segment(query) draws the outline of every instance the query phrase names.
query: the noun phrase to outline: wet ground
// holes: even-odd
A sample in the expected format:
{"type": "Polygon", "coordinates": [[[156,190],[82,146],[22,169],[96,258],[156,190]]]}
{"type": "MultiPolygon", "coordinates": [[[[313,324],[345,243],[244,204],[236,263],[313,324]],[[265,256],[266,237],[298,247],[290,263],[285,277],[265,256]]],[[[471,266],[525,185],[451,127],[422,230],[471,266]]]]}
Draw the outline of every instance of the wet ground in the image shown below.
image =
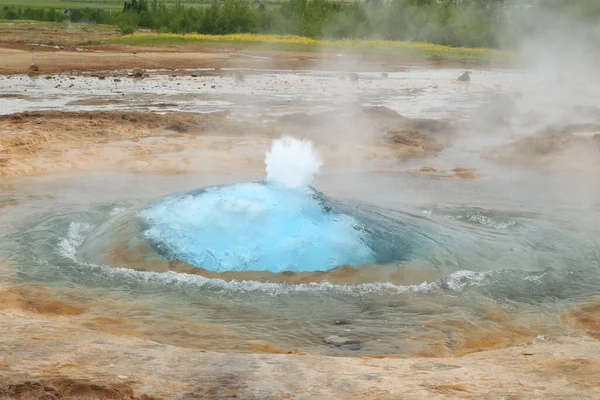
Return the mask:
{"type": "MultiPolygon", "coordinates": [[[[6,290],[0,295],[0,307],[10,313],[35,313],[37,318],[61,321],[79,332],[116,335],[129,342],[133,337],[187,349],[247,353],[303,353],[328,356],[445,357],[526,344],[545,349],[564,346],[564,336],[597,336],[598,259],[596,134],[600,117],[597,94],[589,85],[512,70],[475,70],[470,84],[455,83],[456,69],[408,69],[403,72],[360,72],[357,81],[344,71],[243,71],[243,82],[233,70],[148,71],[150,76],[139,80],[121,73],[0,77],[2,150],[0,277],[6,290]],[[116,220],[129,219],[145,204],[169,194],[211,185],[261,180],[264,176],[264,153],[281,133],[310,138],[326,161],[313,187],[348,207],[366,207],[387,222],[427,238],[432,247],[407,261],[391,265],[341,267],[319,274],[213,274],[177,262],[148,263],[115,244],[99,246],[94,238],[108,238],[116,220]],[[545,135],[559,135],[540,150],[545,135]]],[[[472,384],[436,381],[418,392],[460,397],[475,396],[472,384]]],[[[583,381],[567,384],[568,390],[592,387],[584,373],[583,381]]],[[[233,377],[231,392],[248,394],[233,377]]],[[[590,363],[563,366],[594,370],[590,363]]],[[[338,388],[330,396],[343,398],[348,392],[338,388]]],[[[582,345],[594,349],[595,342],[583,339],[582,345]]],[[[548,366],[548,380],[558,372],[548,366]]],[[[389,388],[373,395],[393,395],[389,388]]]]}

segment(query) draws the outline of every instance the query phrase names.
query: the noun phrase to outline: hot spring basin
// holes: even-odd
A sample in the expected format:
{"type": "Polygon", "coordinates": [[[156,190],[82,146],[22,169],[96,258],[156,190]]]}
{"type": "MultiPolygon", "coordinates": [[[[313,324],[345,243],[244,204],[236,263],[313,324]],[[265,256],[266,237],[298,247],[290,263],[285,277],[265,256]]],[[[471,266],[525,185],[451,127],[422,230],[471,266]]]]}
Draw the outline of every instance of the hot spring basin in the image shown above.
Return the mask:
{"type": "Polygon", "coordinates": [[[414,224],[415,219],[405,214],[398,219],[391,217],[392,213],[377,208],[330,199],[310,186],[313,178],[322,164],[310,142],[285,137],[275,141],[265,160],[267,177],[264,181],[209,187],[167,196],[138,210],[125,213],[108,221],[87,238],[80,252],[88,261],[114,266],[158,271],[173,270],[178,272],[201,273],[194,270],[216,273],[263,271],[277,274],[285,271],[299,273],[331,270],[340,266],[389,265],[419,257],[424,250],[438,247],[422,223],[414,224]]]}
{"type": "Polygon", "coordinates": [[[310,187],[301,189],[291,189],[263,182],[208,187],[168,196],[137,210],[122,213],[91,232],[80,249],[79,255],[89,261],[110,266],[159,271],[168,263],[167,269],[196,273],[192,269],[217,273],[250,271],[293,272],[328,271],[340,266],[395,265],[400,262],[417,259],[440,249],[428,233],[430,227],[417,225],[420,221],[409,215],[397,214],[398,219],[393,218],[388,210],[331,199],[310,187]],[[195,268],[178,268],[171,262],[181,262],[195,268]]]}

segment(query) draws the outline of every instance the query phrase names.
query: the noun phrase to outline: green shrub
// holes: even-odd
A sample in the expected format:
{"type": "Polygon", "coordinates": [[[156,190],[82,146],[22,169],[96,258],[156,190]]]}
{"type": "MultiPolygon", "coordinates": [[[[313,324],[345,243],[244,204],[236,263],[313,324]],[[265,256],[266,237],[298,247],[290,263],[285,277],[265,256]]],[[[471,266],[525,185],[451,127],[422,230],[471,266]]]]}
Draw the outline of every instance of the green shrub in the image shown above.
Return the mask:
{"type": "Polygon", "coordinates": [[[133,34],[135,31],[135,27],[131,25],[120,25],[119,28],[122,35],[124,35],[133,34]]]}

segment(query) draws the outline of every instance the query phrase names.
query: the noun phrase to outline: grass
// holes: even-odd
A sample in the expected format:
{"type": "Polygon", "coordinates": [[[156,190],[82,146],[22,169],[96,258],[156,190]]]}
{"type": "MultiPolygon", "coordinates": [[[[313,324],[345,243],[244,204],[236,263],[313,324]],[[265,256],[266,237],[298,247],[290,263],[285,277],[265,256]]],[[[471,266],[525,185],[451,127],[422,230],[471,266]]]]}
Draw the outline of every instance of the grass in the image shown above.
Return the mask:
{"type": "Polygon", "coordinates": [[[11,30],[15,30],[15,32],[28,31],[35,31],[42,32],[51,30],[56,32],[65,31],[87,32],[98,33],[111,33],[116,35],[118,30],[115,26],[110,25],[82,23],[60,22],[54,22],[30,20],[0,20],[0,30],[10,31],[11,30]]]}
{"type": "Polygon", "coordinates": [[[104,39],[117,36],[119,31],[115,26],[94,24],[78,23],[59,23],[23,20],[15,21],[0,20],[0,37],[4,43],[26,43],[76,45],[83,41],[93,41],[97,42],[104,39]]]}
{"type": "Polygon", "coordinates": [[[40,0],[0,0],[0,7],[9,6],[7,7],[36,8],[54,8],[63,10],[67,8],[88,8],[115,9],[122,10],[123,6],[123,1],[109,0],[96,0],[98,1],[90,0],[80,1],[58,0],[50,0],[46,1],[40,0]]]}
{"type": "MultiPolygon", "coordinates": [[[[123,8],[124,0],[46,0],[0,0],[0,8],[7,6],[10,7],[18,7],[25,8],[29,7],[34,8],[53,8],[63,10],[67,8],[87,8],[85,7],[109,10],[122,10],[123,8]]],[[[183,3],[184,7],[204,6],[211,3],[212,0],[184,0],[183,3]]],[[[168,6],[172,6],[175,4],[175,0],[161,0],[168,6]]],[[[269,0],[266,2],[277,2],[280,0],[269,0]]]]}
{"type": "Polygon", "coordinates": [[[249,34],[214,35],[192,34],[183,35],[173,34],[138,33],[139,34],[128,35],[106,39],[102,43],[133,45],[147,45],[202,44],[233,45],[258,46],[262,48],[303,51],[326,50],[337,51],[343,50],[394,55],[398,56],[449,59],[479,59],[502,58],[507,54],[501,51],[479,48],[466,48],[437,45],[431,43],[381,40],[354,40],[350,39],[336,40],[325,40],[289,35],[249,34]]]}

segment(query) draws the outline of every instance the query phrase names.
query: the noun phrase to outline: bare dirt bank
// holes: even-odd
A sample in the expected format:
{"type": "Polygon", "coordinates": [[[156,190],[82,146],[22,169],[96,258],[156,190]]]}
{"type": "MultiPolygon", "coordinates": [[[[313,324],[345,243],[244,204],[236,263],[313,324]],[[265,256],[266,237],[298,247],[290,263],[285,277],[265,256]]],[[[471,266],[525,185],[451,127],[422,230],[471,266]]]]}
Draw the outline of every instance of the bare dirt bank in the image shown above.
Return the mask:
{"type": "Polygon", "coordinates": [[[119,70],[136,68],[155,69],[200,68],[241,68],[297,70],[318,68],[324,64],[335,65],[335,69],[352,71],[360,64],[361,70],[388,71],[402,71],[407,66],[458,68],[473,67],[474,60],[443,60],[399,57],[380,55],[342,54],[332,54],[315,51],[273,50],[231,45],[225,47],[213,44],[201,45],[165,46],[94,45],[78,46],[68,45],[42,46],[19,43],[0,43],[0,74],[16,74],[29,72],[29,66],[34,62],[39,66],[39,73],[80,72],[119,70]]]}
{"type": "MultiPolygon", "coordinates": [[[[58,173],[73,170],[124,170],[136,172],[168,173],[226,171],[241,168],[245,169],[262,168],[265,149],[270,146],[270,141],[284,132],[306,136],[305,127],[311,117],[302,116],[299,120],[284,118],[274,124],[233,119],[225,112],[204,114],[173,112],[166,113],[106,111],[98,112],[76,112],[42,111],[0,116],[0,176],[9,177],[48,173],[58,173]]],[[[325,157],[333,163],[345,163],[367,159],[419,157],[435,154],[451,143],[453,132],[451,126],[432,120],[409,119],[385,108],[366,108],[360,111],[377,123],[364,127],[363,134],[372,136],[367,145],[363,139],[353,141],[351,137],[342,142],[328,142],[326,120],[331,121],[331,116],[319,116],[316,121],[321,127],[312,131],[311,138],[321,145],[325,157]]]]}

